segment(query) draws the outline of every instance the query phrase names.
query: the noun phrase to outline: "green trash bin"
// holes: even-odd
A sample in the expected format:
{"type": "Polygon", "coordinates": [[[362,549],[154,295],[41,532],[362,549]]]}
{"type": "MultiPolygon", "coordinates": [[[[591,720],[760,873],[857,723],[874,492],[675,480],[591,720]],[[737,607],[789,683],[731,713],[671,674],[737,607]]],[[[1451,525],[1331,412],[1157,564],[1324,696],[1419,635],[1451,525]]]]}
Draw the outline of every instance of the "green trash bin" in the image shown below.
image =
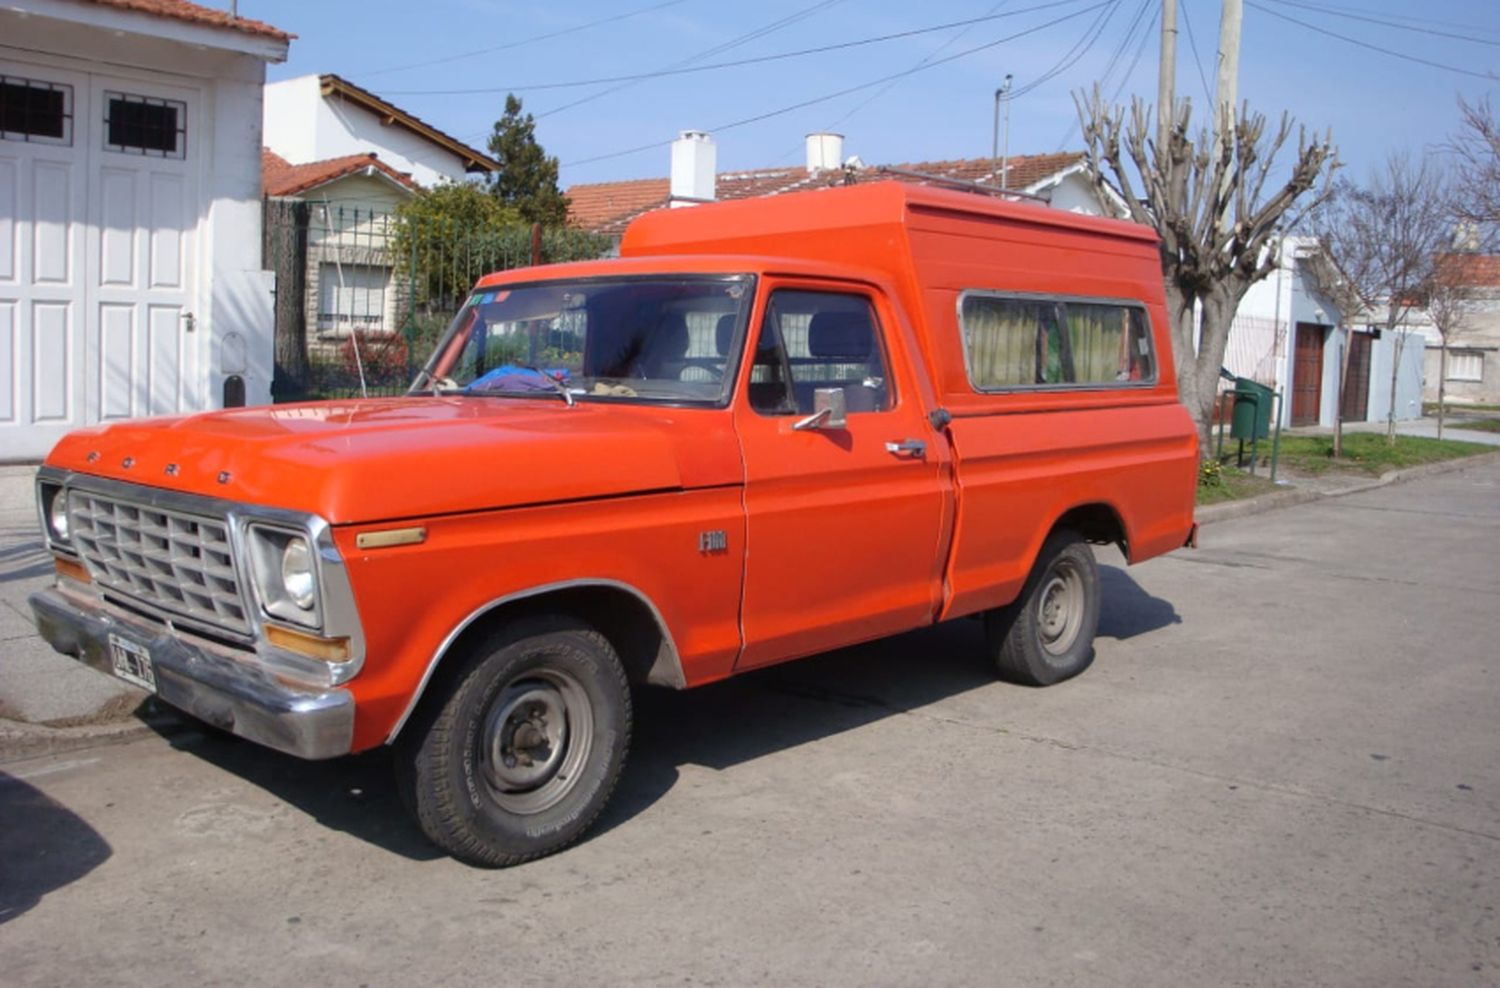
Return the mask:
{"type": "Polygon", "coordinates": [[[1273,393],[1271,389],[1251,379],[1238,376],[1235,380],[1234,398],[1230,434],[1232,438],[1251,441],[1270,438],[1270,419],[1273,393]]]}

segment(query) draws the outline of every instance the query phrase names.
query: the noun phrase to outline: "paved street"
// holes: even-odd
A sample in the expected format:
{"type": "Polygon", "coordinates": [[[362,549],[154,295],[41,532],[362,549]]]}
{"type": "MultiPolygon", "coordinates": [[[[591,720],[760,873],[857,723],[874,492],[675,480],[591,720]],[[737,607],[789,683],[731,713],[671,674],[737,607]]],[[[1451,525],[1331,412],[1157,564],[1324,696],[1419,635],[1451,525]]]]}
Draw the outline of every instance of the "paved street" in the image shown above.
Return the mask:
{"type": "Polygon", "coordinates": [[[979,627],[969,621],[837,653],[686,694],[650,693],[640,701],[638,745],[615,804],[592,839],[560,855],[510,871],[478,871],[435,855],[399,808],[382,755],[305,764],[183,726],[134,742],[0,764],[0,954],[5,984],[517,984],[1500,985],[1500,465],[1490,465],[1210,526],[1200,547],[1124,571],[1113,549],[1103,554],[1106,597],[1096,666],[1075,682],[1041,691],[995,684],[979,656],[979,627]]]}

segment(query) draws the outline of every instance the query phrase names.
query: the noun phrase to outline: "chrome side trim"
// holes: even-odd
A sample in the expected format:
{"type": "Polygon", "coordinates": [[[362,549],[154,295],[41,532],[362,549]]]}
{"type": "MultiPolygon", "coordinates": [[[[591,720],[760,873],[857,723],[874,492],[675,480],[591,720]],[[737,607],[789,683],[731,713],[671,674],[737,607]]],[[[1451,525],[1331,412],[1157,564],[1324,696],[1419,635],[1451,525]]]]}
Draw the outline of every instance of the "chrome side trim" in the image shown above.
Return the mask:
{"type": "Polygon", "coordinates": [[[565,590],[584,588],[604,588],[621,590],[633,596],[647,607],[662,636],[663,645],[648,674],[648,682],[683,689],[686,685],[679,654],[669,629],[658,608],[642,591],[628,584],[613,579],[575,579],[531,588],[498,598],[479,607],[451,630],[434,652],[405,709],[386,739],[386,745],[394,742],[408,721],[422,697],[441,660],[459,636],[477,620],[497,608],[514,602],[565,590]]]}

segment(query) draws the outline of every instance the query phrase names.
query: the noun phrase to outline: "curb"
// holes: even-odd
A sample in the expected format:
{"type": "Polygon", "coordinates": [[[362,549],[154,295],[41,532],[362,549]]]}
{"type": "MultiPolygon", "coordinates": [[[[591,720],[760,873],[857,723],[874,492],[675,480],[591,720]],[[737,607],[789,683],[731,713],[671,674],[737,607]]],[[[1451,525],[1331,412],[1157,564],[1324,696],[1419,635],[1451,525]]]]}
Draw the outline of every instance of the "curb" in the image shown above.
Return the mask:
{"type": "Polygon", "coordinates": [[[78,727],[50,727],[9,720],[0,720],[0,765],[13,761],[58,754],[127,742],[158,733],[150,723],[132,718],[128,720],[78,727]]]}
{"type": "Polygon", "coordinates": [[[1324,499],[1352,495],[1420,478],[1465,470],[1470,468],[1500,463],[1500,451],[1495,451],[1402,469],[1388,471],[1376,478],[1356,483],[1347,488],[1325,492],[1301,489],[1278,491],[1247,499],[1206,506],[1196,510],[1195,517],[1200,526],[1324,499]]]}

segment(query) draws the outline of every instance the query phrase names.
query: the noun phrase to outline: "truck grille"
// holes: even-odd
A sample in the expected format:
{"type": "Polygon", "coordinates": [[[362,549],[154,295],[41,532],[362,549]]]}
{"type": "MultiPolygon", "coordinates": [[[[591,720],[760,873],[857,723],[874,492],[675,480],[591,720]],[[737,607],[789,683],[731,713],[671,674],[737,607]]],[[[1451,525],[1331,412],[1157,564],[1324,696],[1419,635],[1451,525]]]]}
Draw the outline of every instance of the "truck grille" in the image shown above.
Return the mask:
{"type": "Polygon", "coordinates": [[[248,635],[250,627],[235,565],[228,522],[127,501],[72,488],[68,506],[74,544],[96,583],[133,601],[225,631],[248,635]]]}

